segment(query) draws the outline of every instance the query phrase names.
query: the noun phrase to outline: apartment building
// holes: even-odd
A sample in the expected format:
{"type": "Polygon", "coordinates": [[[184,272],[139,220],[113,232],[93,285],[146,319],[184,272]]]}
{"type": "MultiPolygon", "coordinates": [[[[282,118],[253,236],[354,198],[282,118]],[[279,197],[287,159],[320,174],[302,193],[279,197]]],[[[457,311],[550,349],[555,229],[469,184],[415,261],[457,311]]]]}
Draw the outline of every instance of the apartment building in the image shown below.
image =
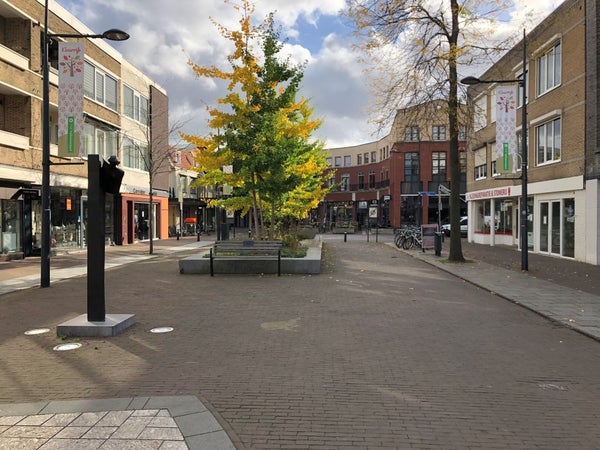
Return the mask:
{"type": "MultiPolygon", "coordinates": [[[[525,58],[523,58],[523,40],[478,78],[482,80],[516,80],[526,74],[527,146],[527,243],[531,251],[598,264],[598,194],[597,111],[587,111],[586,99],[597,97],[597,80],[586,75],[587,65],[595,67],[598,61],[596,50],[586,58],[586,44],[597,48],[597,28],[586,28],[586,16],[591,24],[598,22],[595,1],[567,0],[525,37],[525,58]]],[[[502,98],[495,94],[511,83],[492,83],[469,86],[468,94],[473,116],[467,163],[468,178],[466,198],[468,202],[469,230],[468,239],[472,242],[493,245],[499,244],[519,246],[521,229],[522,163],[522,126],[516,126],[516,151],[509,162],[510,170],[499,169],[505,163],[497,136],[496,118],[502,98]]],[[[523,98],[520,88],[515,103],[517,114],[516,124],[522,124],[523,98]]]]}
{"type": "MultiPolygon", "coordinates": [[[[321,226],[334,231],[341,230],[363,228],[368,226],[397,227],[410,224],[415,225],[443,222],[449,219],[449,205],[447,191],[451,186],[449,165],[450,155],[449,128],[446,102],[440,100],[398,110],[388,135],[376,141],[355,146],[326,149],[331,173],[329,183],[333,188],[320,206],[319,221],[321,226]]],[[[462,195],[466,191],[466,112],[463,112],[459,132],[459,145],[462,179],[458,183],[462,195]]]]}
{"type": "MultiPolygon", "coordinates": [[[[87,154],[98,154],[105,159],[117,155],[125,174],[119,195],[106,197],[106,243],[121,245],[144,239],[168,237],[168,171],[157,170],[157,165],[167,160],[168,135],[168,98],[165,90],[125,60],[119,52],[101,39],[56,37],[51,40],[49,53],[50,69],[49,77],[50,133],[51,247],[56,250],[86,246],[87,194],[87,154]],[[58,44],[61,40],[82,42],[84,46],[84,122],[81,154],[73,158],[58,157],[58,44]],[[150,174],[152,174],[153,200],[150,205],[150,174]],[[155,229],[150,230],[148,225],[151,214],[154,219],[155,229]],[[150,153],[156,165],[148,166],[150,153]]],[[[26,256],[37,254],[41,244],[42,124],[43,83],[42,68],[44,14],[45,0],[0,0],[0,211],[2,218],[2,252],[22,253],[26,256]]],[[[52,34],[94,34],[84,24],[54,1],[49,1],[48,32],[52,34]]]]}

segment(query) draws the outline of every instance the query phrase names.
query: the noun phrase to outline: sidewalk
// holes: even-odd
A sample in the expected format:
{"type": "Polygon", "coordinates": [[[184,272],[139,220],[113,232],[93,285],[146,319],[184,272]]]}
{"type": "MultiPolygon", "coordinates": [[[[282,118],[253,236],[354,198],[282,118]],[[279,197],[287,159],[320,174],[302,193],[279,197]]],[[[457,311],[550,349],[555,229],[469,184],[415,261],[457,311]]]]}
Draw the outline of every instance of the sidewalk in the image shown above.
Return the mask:
{"type": "Polygon", "coordinates": [[[411,255],[484,289],[595,339],[600,341],[600,296],[594,292],[600,292],[596,285],[600,275],[599,267],[568,260],[539,255],[530,255],[529,264],[529,274],[520,270],[521,253],[512,248],[502,247],[492,247],[475,244],[464,243],[463,253],[468,263],[452,263],[447,260],[447,243],[441,257],[436,257],[432,252],[408,251],[411,255]]]}
{"type": "MultiPolygon", "coordinates": [[[[149,255],[149,242],[141,242],[125,246],[114,246],[106,247],[105,258],[105,269],[141,261],[178,252],[187,251],[214,243],[215,236],[203,235],[199,242],[196,237],[187,237],[179,239],[171,238],[164,240],[158,240],[154,242],[153,254],[149,255]]],[[[14,260],[0,263],[0,295],[18,290],[40,286],[40,257],[31,257],[20,260],[14,260]]],[[[67,279],[79,276],[84,276],[87,272],[87,252],[83,250],[76,250],[71,253],[59,254],[51,257],[50,280],[52,284],[67,279]]]]}

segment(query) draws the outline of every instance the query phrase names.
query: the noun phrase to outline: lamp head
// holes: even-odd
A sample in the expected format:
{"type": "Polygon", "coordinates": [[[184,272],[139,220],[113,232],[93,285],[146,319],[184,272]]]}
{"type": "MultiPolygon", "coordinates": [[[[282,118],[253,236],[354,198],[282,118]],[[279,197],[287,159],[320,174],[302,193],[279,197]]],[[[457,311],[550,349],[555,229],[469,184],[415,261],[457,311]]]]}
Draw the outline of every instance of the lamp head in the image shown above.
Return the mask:
{"type": "Polygon", "coordinates": [[[102,33],[101,37],[104,39],[116,41],[123,41],[129,39],[130,35],[127,33],[119,29],[110,29],[102,33]]]}
{"type": "Polygon", "coordinates": [[[481,84],[482,82],[479,78],[471,76],[469,76],[460,80],[460,83],[464,85],[474,85],[481,84]]]}

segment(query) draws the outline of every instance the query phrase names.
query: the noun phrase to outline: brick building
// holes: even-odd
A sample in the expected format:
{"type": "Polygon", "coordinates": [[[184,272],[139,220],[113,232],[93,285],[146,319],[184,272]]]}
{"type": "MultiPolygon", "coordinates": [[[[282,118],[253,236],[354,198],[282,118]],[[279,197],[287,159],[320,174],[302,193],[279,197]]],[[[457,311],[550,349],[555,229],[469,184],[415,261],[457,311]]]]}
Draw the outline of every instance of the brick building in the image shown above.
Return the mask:
{"type": "MultiPolygon", "coordinates": [[[[51,200],[51,246],[56,249],[86,246],[87,188],[87,154],[97,154],[106,159],[113,155],[118,156],[125,174],[120,192],[116,197],[107,196],[106,213],[106,242],[125,244],[142,239],[167,237],[168,224],[168,172],[154,169],[153,186],[154,196],[153,205],[149,203],[149,169],[147,162],[150,152],[156,162],[167,161],[168,135],[168,100],[165,90],[126,61],[121,54],[101,39],[67,38],[52,38],[49,51],[51,174],[50,178],[51,200]],[[81,157],[70,159],[58,156],[58,44],[59,40],[83,42],[85,55],[84,70],[84,123],[81,157]],[[150,215],[154,218],[155,230],[150,230],[147,226],[150,215]],[[84,164],[60,165],[66,162],[80,162],[84,164]]],[[[26,257],[39,251],[41,231],[42,127],[42,68],[44,9],[44,0],[10,0],[0,2],[0,211],[2,218],[2,252],[23,253],[26,257]]],[[[52,34],[94,34],[88,28],[53,0],[49,5],[48,32],[52,34]]]]}
{"type": "MultiPolygon", "coordinates": [[[[526,36],[526,66],[523,68],[523,40],[481,76],[481,80],[514,80],[526,73],[527,112],[528,192],[527,243],[532,251],[580,260],[595,264],[599,263],[598,214],[598,177],[600,170],[598,151],[598,98],[597,81],[598,49],[598,11],[595,1],[567,0],[526,36]]],[[[496,90],[501,89],[500,84],[480,84],[469,87],[468,94],[473,116],[467,163],[467,193],[470,241],[492,245],[501,244],[518,246],[520,242],[521,178],[522,128],[517,126],[517,151],[509,173],[501,173],[496,140],[496,90]]],[[[522,124],[523,98],[519,88],[517,102],[517,124],[522,124]]]]}
{"type": "MultiPolygon", "coordinates": [[[[369,226],[397,227],[410,224],[416,225],[432,223],[445,222],[449,217],[448,197],[438,186],[450,188],[449,151],[449,127],[445,101],[434,101],[397,111],[390,133],[382,139],[356,146],[326,149],[331,170],[330,184],[333,188],[319,208],[319,223],[329,229],[342,231],[348,228],[359,229],[369,226]],[[437,213],[441,205],[441,214],[437,213]]],[[[461,194],[465,193],[466,169],[466,126],[460,125],[459,142],[462,179],[459,186],[461,194]]]]}

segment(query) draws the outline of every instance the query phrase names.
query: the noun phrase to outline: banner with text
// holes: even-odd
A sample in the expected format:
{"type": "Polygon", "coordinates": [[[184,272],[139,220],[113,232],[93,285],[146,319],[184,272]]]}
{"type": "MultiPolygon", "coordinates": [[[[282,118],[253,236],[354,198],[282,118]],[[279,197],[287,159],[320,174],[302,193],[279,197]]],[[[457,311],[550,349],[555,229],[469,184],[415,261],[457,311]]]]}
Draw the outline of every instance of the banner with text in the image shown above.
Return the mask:
{"type": "Polygon", "coordinates": [[[518,166],[516,127],[517,93],[517,86],[497,86],[496,92],[496,173],[515,173],[518,166]]]}
{"type": "Polygon", "coordinates": [[[73,43],[59,42],[59,49],[58,67],[59,77],[58,120],[58,155],[62,157],[80,157],[82,148],[81,144],[83,128],[84,66],[84,49],[82,43],[73,43]]]}

